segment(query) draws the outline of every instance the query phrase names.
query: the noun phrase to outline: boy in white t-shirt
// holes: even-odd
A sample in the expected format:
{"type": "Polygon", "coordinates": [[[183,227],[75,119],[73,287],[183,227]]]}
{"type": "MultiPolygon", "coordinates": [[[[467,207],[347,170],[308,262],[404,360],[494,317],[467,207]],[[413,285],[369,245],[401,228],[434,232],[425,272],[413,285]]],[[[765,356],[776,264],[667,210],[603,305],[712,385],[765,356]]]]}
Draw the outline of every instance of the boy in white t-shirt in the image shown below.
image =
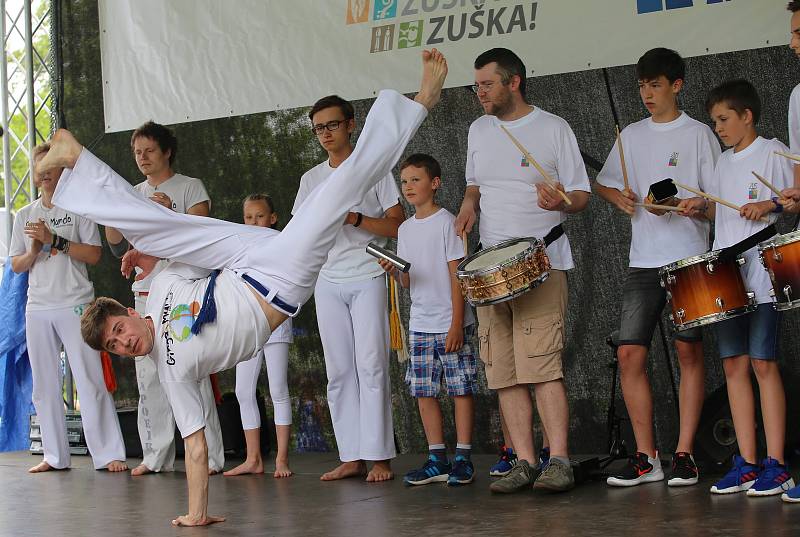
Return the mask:
{"type": "MultiPolygon", "coordinates": [[[[734,456],[732,469],[710,489],[712,493],[725,494],[746,491],[748,496],[767,496],[780,494],[795,486],[784,460],[786,409],[784,389],[776,357],[779,315],[770,296],[771,285],[769,275],[759,261],[757,248],[753,247],[744,253],[745,263],[741,269],[746,288],[755,294],[757,309],[751,313],[716,323],[719,351],[724,367],[731,410],[740,454],[734,456]],[[758,382],[768,457],[758,464],[757,459],[755,402],[751,380],[751,372],[755,373],[758,382]]],[[[786,146],[777,140],[767,140],[757,135],[756,126],[760,115],[761,103],[755,88],[746,80],[731,80],[710,91],[706,106],[715,124],[715,130],[728,150],[722,154],[717,164],[709,193],[741,207],[740,213],[722,206],[716,208],[714,249],[729,247],[751,236],[769,225],[763,219],[773,222],[784,207],[770,190],[753,176],[752,171],[765,177],[780,190],[793,185],[792,163],[774,153],[787,151],[786,146]]]]}
{"type": "MultiPolygon", "coordinates": [[[[631,217],[630,267],[624,283],[617,355],[620,366],[621,385],[636,441],[636,451],[626,466],[607,479],[608,484],[614,486],[631,486],[663,480],[664,476],[655,443],[653,427],[653,398],[646,370],[649,346],[666,302],[666,292],[660,283],[659,268],[679,260],[707,252],[709,244],[709,218],[704,200],[683,201],[684,212],[653,211],[633,204],[646,198],[651,184],[669,178],[695,188],[706,190],[720,152],[719,144],[709,126],[691,118],[679,109],[677,99],[685,80],[686,64],[676,51],[658,47],[645,53],[638,61],[636,71],[642,101],[651,116],[628,126],[621,133],[629,185],[626,190],[618,144],[614,145],[597,179],[596,193],[631,217]]],[[[674,340],[680,365],[680,432],[668,486],[694,485],[698,480],[698,472],[692,453],[704,397],[705,368],[700,327],[675,333],[674,340]]],[[[690,198],[695,195],[680,190],[677,197],[690,198]]]]}
{"type": "Polygon", "coordinates": [[[149,272],[162,257],[172,260],[155,279],[147,303],[148,313],[145,317],[109,298],[99,297],[85,312],[81,321],[82,336],[92,347],[127,356],[152,354],[186,446],[189,514],[172,520],[175,525],[206,525],[225,520],[208,514],[208,477],[204,414],[199,382],[204,377],[252,358],[282,322],[298,313],[300,306],[310,298],[316,280],[348,212],[382,176],[389,172],[431,108],[439,101],[447,70],[445,57],[435,49],[422,52],[423,68],[421,89],[413,101],[392,90],[382,91],[369,112],[362,135],[365,139],[320,188],[311,194],[281,234],[271,229],[176,213],[146,199],[104,163],[82,147],[66,130],[57,131],[49,158],[41,161],[40,169],[64,168],[53,202],[100,224],[117,228],[134,247],[123,256],[122,271],[129,274],[137,266],[149,272]]]}
{"type": "MultiPolygon", "coordinates": [[[[800,83],[792,90],[790,98],[788,116],[789,146],[793,154],[800,154],[800,83]]],[[[792,14],[790,21],[790,33],[791,37],[789,46],[796,55],[800,58],[800,0],[793,0],[788,3],[787,8],[792,14]]],[[[795,163],[794,167],[795,183],[795,187],[800,187],[800,164],[795,163]]],[[[800,209],[800,204],[791,209],[794,212],[800,209]]]]}
{"type": "Polygon", "coordinates": [[[422,485],[435,482],[446,482],[450,485],[468,484],[473,481],[474,468],[470,458],[474,410],[473,396],[476,379],[476,362],[471,343],[474,321],[471,310],[466,307],[455,272],[460,261],[464,256],[464,243],[454,230],[455,216],[435,203],[435,193],[441,185],[441,166],[432,156],[424,154],[412,154],[400,166],[402,192],[408,202],[416,208],[415,214],[401,225],[398,232],[398,255],[412,264],[408,273],[400,273],[386,260],[379,261],[382,267],[400,281],[402,286],[410,289],[412,303],[409,324],[409,346],[412,350],[405,378],[412,396],[416,398],[429,447],[428,459],[422,467],[406,474],[404,482],[409,485],[422,485]],[[448,394],[454,399],[457,443],[453,464],[448,461],[444,439],[441,409],[437,398],[443,374],[448,394]]]}
{"type": "MultiPolygon", "coordinates": [[[[97,224],[54,205],[52,200],[59,178],[59,169],[33,175],[42,196],[19,211],[15,220],[9,253],[14,272],[29,272],[29,284],[26,311],[26,336],[33,379],[33,400],[42,433],[43,460],[28,471],[35,473],[69,468],[71,460],[66,428],[59,354],[63,344],[75,380],[81,405],[81,417],[86,441],[96,469],[105,468],[113,472],[125,470],[125,449],[113,399],[105,385],[101,358],[80,338],[80,317],[84,309],[94,298],[94,287],[88,276],[87,264],[96,264],[101,258],[101,244],[97,224]]],[[[49,150],[49,144],[42,144],[33,150],[33,160],[37,164],[49,150]]]]}

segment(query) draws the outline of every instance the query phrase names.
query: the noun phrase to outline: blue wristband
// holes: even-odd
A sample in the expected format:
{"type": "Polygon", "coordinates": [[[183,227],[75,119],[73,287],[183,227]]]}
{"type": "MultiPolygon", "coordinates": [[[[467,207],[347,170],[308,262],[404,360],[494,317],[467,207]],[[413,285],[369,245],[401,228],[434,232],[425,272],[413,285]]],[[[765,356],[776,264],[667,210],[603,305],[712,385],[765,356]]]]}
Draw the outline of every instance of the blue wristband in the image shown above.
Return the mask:
{"type": "Polygon", "coordinates": [[[784,206],[780,203],[779,202],[777,197],[772,197],[771,200],[774,204],[775,206],[773,210],[770,212],[775,213],[782,213],[784,209],[784,206]]]}

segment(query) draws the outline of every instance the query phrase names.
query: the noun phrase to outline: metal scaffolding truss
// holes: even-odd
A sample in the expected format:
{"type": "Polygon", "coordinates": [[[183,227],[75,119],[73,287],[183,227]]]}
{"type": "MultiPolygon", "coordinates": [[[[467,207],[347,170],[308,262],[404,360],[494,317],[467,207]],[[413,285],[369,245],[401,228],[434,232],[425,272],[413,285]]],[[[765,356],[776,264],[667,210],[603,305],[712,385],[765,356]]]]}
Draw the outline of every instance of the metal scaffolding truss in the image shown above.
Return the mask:
{"type": "Polygon", "coordinates": [[[36,43],[49,42],[51,34],[52,4],[46,0],[31,0],[0,0],[0,33],[3,37],[3,59],[0,63],[0,124],[3,129],[2,145],[3,151],[2,170],[4,193],[4,235],[0,240],[9,246],[13,220],[12,211],[36,198],[36,190],[33,181],[31,154],[34,146],[49,137],[54,99],[51,81],[55,79],[53,75],[52,47],[47,46],[45,50],[37,50],[36,43]],[[47,125],[48,132],[41,132],[42,125],[47,125]]]}

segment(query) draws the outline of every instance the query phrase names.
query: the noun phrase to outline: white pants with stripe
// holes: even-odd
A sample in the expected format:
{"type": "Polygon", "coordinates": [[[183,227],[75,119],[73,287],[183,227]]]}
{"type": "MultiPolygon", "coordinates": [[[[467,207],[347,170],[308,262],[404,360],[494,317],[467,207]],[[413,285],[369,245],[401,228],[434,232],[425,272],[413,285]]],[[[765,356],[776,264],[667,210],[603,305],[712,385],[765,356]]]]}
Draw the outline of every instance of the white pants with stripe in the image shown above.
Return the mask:
{"type": "Polygon", "coordinates": [[[71,460],[66,428],[64,402],[62,389],[63,381],[60,365],[60,352],[63,343],[78,393],[82,424],[85,438],[95,469],[103,468],[113,461],[125,461],[125,448],[113,398],[106,388],[100,355],[82,340],[80,332],[80,316],[83,310],[82,306],[77,306],[48,310],[26,312],[26,336],[33,380],[33,400],[40,426],[45,460],[51,467],[60,469],[69,467],[71,460]]]}
{"type": "Polygon", "coordinates": [[[317,283],[314,295],[319,329],[323,346],[328,380],[327,396],[340,459],[345,462],[360,460],[385,460],[396,456],[393,432],[389,367],[389,328],[387,308],[386,278],[382,275],[367,280],[344,283],[333,283],[320,278],[317,283]]]}
{"type": "MultiPolygon", "coordinates": [[[[149,356],[140,356],[135,358],[135,365],[139,395],[137,421],[138,429],[143,452],[143,464],[153,472],[173,471],[175,456],[175,420],[165,393],[159,381],[156,364],[149,356]]],[[[200,383],[201,395],[204,402],[206,428],[205,435],[208,447],[208,469],[219,472],[224,468],[224,450],[221,429],[210,378],[206,377],[200,383]]],[[[145,314],[146,296],[135,296],[135,307],[137,312],[145,314]]]]}

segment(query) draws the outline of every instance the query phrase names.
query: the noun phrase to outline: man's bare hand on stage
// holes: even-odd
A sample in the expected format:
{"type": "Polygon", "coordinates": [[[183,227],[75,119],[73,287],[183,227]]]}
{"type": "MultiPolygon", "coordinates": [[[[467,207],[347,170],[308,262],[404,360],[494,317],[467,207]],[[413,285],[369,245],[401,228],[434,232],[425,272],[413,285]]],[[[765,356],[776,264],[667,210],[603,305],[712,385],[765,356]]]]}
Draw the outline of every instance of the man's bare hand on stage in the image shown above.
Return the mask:
{"type": "Polygon", "coordinates": [[[159,260],[158,258],[141,252],[135,249],[132,249],[124,254],[121,263],[121,273],[126,279],[129,278],[135,267],[139,268],[143,271],[134,278],[138,281],[150,274],[159,260]]]}

